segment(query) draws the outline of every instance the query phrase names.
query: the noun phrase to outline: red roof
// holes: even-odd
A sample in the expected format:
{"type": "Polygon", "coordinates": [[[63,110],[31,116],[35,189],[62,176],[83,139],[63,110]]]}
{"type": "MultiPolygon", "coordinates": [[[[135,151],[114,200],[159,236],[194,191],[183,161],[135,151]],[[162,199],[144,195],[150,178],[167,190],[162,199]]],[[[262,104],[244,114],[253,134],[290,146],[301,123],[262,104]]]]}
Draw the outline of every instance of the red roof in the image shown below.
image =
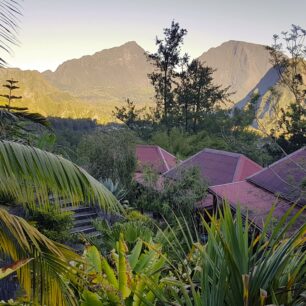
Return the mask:
{"type": "Polygon", "coordinates": [[[144,167],[150,167],[158,173],[161,174],[167,171],[176,166],[177,162],[178,162],[177,158],[165,150],[155,145],[136,145],[136,156],[138,164],[137,172],[142,172],[144,167]]]}
{"type": "Polygon", "coordinates": [[[192,167],[199,167],[202,178],[207,181],[209,185],[216,185],[239,181],[240,181],[262,169],[262,167],[253,161],[241,154],[218,150],[209,149],[205,149],[185,160],[181,164],[164,174],[167,177],[175,179],[179,178],[182,171],[192,167]]]}
{"type": "Polygon", "coordinates": [[[292,201],[296,201],[300,204],[305,205],[306,203],[306,196],[302,190],[302,184],[306,179],[306,147],[305,147],[289,155],[274,163],[268,167],[248,178],[247,180],[260,187],[280,196],[285,199],[292,201]]]}
{"type": "MultiPolygon", "coordinates": [[[[280,198],[271,193],[256,186],[246,181],[232,183],[214,186],[210,187],[209,190],[220,198],[229,202],[234,209],[239,205],[243,214],[256,224],[260,229],[263,227],[263,223],[274,204],[276,208],[272,216],[278,220],[281,218],[291,206],[290,202],[280,198]]],[[[301,226],[305,222],[306,214],[303,214],[297,221],[292,230],[293,230],[301,226]]],[[[298,209],[294,208],[292,215],[297,213],[298,209]]]]}

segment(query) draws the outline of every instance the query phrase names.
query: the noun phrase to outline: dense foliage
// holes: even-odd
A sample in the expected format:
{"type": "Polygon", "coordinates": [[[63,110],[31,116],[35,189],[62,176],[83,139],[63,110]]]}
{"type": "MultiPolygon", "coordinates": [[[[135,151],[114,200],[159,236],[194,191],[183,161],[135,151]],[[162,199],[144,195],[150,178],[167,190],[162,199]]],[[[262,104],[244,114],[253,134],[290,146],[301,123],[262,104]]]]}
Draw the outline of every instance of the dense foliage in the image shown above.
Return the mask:
{"type": "Polygon", "coordinates": [[[78,146],[78,163],[84,167],[88,172],[96,178],[103,180],[109,178],[114,182],[119,181],[124,187],[128,187],[131,185],[134,171],[136,166],[135,151],[135,139],[132,133],[123,129],[118,130],[104,131],[98,130],[92,134],[84,136],[81,140],[78,146]]]}
{"type": "Polygon", "coordinates": [[[159,181],[159,176],[155,174],[152,169],[148,168],[144,174],[144,184],[146,187],[138,192],[134,192],[135,198],[130,198],[131,205],[143,211],[155,213],[159,217],[164,216],[169,222],[173,221],[174,217],[173,213],[178,211],[182,212],[187,219],[191,220],[196,208],[196,204],[204,198],[207,188],[207,184],[201,177],[197,168],[192,168],[181,172],[179,180],[174,180],[163,178],[162,182],[159,181]]]}
{"type": "MultiPolygon", "coordinates": [[[[145,305],[249,306],[278,305],[305,305],[306,286],[305,225],[295,231],[289,231],[302,212],[292,217],[293,205],[276,224],[273,208],[260,232],[237,207],[235,216],[226,202],[212,215],[200,215],[195,224],[195,210],[205,194],[207,187],[196,168],[183,171],[177,180],[161,180],[149,167],[145,172],[143,190],[133,190],[133,176],[136,165],[134,144],[136,140],[133,132],[115,126],[99,127],[95,121],[85,120],[78,121],[53,119],[53,123],[57,128],[58,141],[55,145],[39,142],[45,148],[65,154],[88,170],[90,174],[70,161],[46,151],[19,143],[27,139],[23,124],[25,120],[36,121],[42,125],[48,125],[44,118],[11,107],[12,90],[17,89],[16,82],[11,80],[5,87],[9,89],[8,105],[1,109],[3,134],[0,143],[0,193],[2,200],[10,199],[10,203],[27,207],[30,224],[22,218],[10,214],[6,209],[0,208],[0,280],[15,280],[20,287],[15,304],[52,305],[81,305],[85,306],[120,305],[140,306],[145,305]],[[101,234],[100,239],[88,241],[82,258],[69,248],[50,239],[67,242],[72,222],[71,216],[56,209],[63,199],[72,205],[83,203],[104,209],[105,220],[95,220],[94,225],[101,234]],[[139,210],[154,212],[160,218],[156,221],[129,207],[124,211],[122,204],[127,194],[129,190],[129,204],[139,210]]],[[[117,109],[117,116],[147,142],[157,143],[179,156],[186,157],[207,146],[241,152],[264,164],[273,159],[271,147],[267,147],[267,141],[248,129],[254,117],[254,98],[245,110],[223,111],[217,105],[229,97],[228,89],[213,85],[212,70],[196,61],[189,63],[187,55],[180,56],[180,50],[186,30],[180,28],[178,23],[172,22],[171,27],[164,30],[165,40],[157,39],[158,51],[149,56],[157,70],[149,76],[155,88],[157,106],[150,115],[143,116],[128,99],[126,108],[117,109]]],[[[297,107],[283,113],[282,123],[287,128],[282,140],[296,146],[303,135],[303,113],[299,103],[304,102],[305,94],[298,102],[297,107]],[[302,134],[298,121],[302,121],[302,134]]],[[[9,0],[0,6],[0,11],[19,13],[18,1],[9,0]]],[[[0,37],[7,28],[15,30],[15,24],[3,15],[6,26],[1,27],[0,37]]],[[[294,74],[293,89],[297,82],[294,74]]],[[[295,35],[302,29],[296,28],[295,35]]]]}
{"type": "MultiPolygon", "coordinates": [[[[305,42],[306,34],[306,30],[293,24],[290,30],[291,31],[283,32],[281,37],[277,35],[274,35],[274,41],[271,47],[268,47],[271,57],[271,62],[279,74],[279,83],[289,89],[291,96],[291,102],[289,105],[288,109],[281,109],[281,113],[278,122],[278,128],[281,130],[276,141],[288,154],[306,145],[306,84],[305,80],[306,76],[306,63],[305,59],[306,55],[306,46],[305,42]]],[[[275,134],[276,130],[271,132],[275,134]]]]}

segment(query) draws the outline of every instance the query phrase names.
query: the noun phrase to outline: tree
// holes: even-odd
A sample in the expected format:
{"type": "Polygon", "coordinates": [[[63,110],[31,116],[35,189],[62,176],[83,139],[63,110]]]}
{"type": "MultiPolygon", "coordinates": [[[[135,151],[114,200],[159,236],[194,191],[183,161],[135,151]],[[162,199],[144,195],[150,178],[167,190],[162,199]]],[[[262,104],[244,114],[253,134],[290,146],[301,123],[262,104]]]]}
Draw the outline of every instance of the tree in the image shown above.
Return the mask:
{"type": "Polygon", "coordinates": [[[179,74],[179,81],[176,90],[178,102],[183,119],[185,131],[192,129],[194,133],[196,132],[198,124],[201,120],[203,114],[207,114],[214,110],[217,103],[222,103],[229,98],[230,94],[228,91],[229,87],[223,89],[219,86],[213,84],[213,73],[214,71],[211,67],[205,66],[198,60],[194,60],[189,64],[187,64],[187,68],[179,74]]]}
{"type": "Polygon", "coordinates": [[[271,47],[267,47],[270,53],[271,62],[279,74],[279,84],[288,88],[292,95],[292,101],[289,105],[288,109],[281,109],[281,115],[278,123],[278,127],[281,131],[277,142],[288,154],[306,145],[306,85],[305,81],[306,75],[306,64],[305,60],[306,54],[306,46],[305,41],[306,35],[306,31],[300,27],[293,24],[289,32],[282,32],[282,36],[274,35],[273,37],[274,41],[271,47]]]}
{"type": "Polygon", "coordinates": [[[156,38],[157,52],[148,55],[148,58],[156,68],[155,71],[148,75],[155,90],[155,95],[157,103],[156,115],[168,128],[172,125],[171,118],[175,110],[175,106],[173,86],[176,82],[177,74],[177,70],[181,63],[187,60],[187,56],[185,54],[182,58],[180,54],[184,36],[187,34],[187,30],[180,28],[179,23],[172,21],[170,28],[164,28],[164,39],[156,38]]]}
{"type": "Polygon", "coordinates": [[[31,125],[39,125],[51,131],[51,128],[49,123],[45,117],[37,113],[32,113],[28,111],[28,108],[24,107],[17,107],[11,105],[13,101],[22,99],[22,97],[14,95],[14,91],[19,88],[17,85],[18,81],[10,79],[2,86],[8,89],[8,94],[0,94],[0,96],[7,100],[7,104],[3,105],[0,105],[0,139],[9,140],[15,140],[22,141],[27,143],[31,143],[32,138],[35,138],[31,125]]]}
{"type": "Polygon", "coordinates": [[[132,100],[128,99],[126,101],[126,106],[123,106],[120,108],[116,106],[113,115],[122,122],[126,124],[129,128],[133,129],[141,119],[140,120],[140,115],[142,114],[145,109],[146,108],[144,108],[137,110],[135,104],[132,100]]]}

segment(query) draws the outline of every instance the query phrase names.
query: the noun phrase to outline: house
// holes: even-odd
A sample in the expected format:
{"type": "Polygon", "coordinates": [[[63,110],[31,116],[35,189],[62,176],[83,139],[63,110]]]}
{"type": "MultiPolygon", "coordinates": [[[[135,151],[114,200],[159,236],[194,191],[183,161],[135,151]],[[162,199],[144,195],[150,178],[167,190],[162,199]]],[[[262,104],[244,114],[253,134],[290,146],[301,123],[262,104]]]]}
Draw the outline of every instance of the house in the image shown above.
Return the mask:
{"type": "Polygon", "coordinates": [[[178,159],[173,155],[162,148],[156,145],[136,145],[136,152],[137,166],[134,178],[139,184],[144,185],[144,175],[147,169],[149,169],[153,172],[158,176],[157,180],[157,184],[161,189],[162,181],[162,174],[168,171],[174,167],[179,163],[178,159]]]}
{"type": "Polygon", "coordinates": [[[178,179],[183,171],[193,167],[197,167],[203,180],[207,182],[209,186],[223,184],[240,181],[262,169],[262,167],[242,154],[206,148],[185,160],[176,167],[164,173],[164,176],[175,180],[178,179]]]}
{"type": "MultiPolygon", "coordinates": [[[[265,219],[274,205],[273,219],[277,222],[288,210],[294,204],[296,204],[291,214],[292,215],[298,212],[299,208],[306,205],[305,187],[306,173],[306,147],[305,147],[287,156],[241,181],[217,185],[209,187],[209,192],[213,197],[215,206],[221,205],[224,201],[228,201],[234,211],[239,204],[241,210],[253,223],[256,228],[261,230],[265,219]]],[[[305,212],[297,221],[291,230],[293,231],[300,226],[305,223],[306,217],[305,212]]]]}
{"type": "MultiPolygon", "coordinates": [[[[168,171],[163,174],[164,177],[176,180],[181,176],[182,172],[193,167],[197,167],[203,180],[207,182],[208,186],[230,183],[240,181],[263,169],[260,165],[248,158],[242,154],[206,148],[187,159],[174,168],[168,171]]],[[[196,205],[198,209],[213,210],[214,207],[213,202],[213,196],[209,193],[196,205]]]]}

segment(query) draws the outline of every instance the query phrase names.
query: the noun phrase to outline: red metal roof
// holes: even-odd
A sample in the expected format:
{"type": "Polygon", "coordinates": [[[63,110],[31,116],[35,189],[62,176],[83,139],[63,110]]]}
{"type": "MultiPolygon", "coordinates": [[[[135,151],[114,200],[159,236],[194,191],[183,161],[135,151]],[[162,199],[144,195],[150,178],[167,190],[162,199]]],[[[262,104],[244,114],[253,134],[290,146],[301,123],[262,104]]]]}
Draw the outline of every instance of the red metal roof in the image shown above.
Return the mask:
{"type": "Polygon", "coordinates": [[[247,178],[248,181],[275,194],[279,194],[281,197],[290,201],[295,201],[302,205],[306,205],[306,195],[302,193],[302,188],[301,186],[303,181],[306,180],[306,147],[305,147],[285,157],[259,172],[247,178]]]}
{"type": "Polygon", "coordinates": [[[161,174],[167,171],[176,166],[177,162],[178,162],[177,158],[165,150],[155,145],[136,145],[136,156],[138,164],[137,172],[142,172],[144,167],[150,167],[158,173],[161,174]]]}
{"type": "MultiPolygon", "coordinates": [[[[290,202],[276,196],[272,193],[262,189],[253,184],[246,181],[241,181],[232,183],[214,186],[209,187],[209,191],[216,195],[220,198],[229,202],[234,209],[239,205],[243,214],[256,224],[261,230],[264,221],[274,204],[276,208],[272,216],[278,220],[281,218],[291,206],[290,202]]],[[[301,226],[306,221],[306,214],[303,214],[297,221],[292,231],[301,226]]],[[[294,208],[292,215],[298,212],[298,208],[294,208]]]]}
{"type": "Polygon", "coordinates": [[[254,173],[258,172],[262,167],[253,161],[241,154],[218,150],[208,149],[204,149],[181,163],[176,167],[166,172],[164,175],[169,178],[176,179],[180,177],[182,171],[192,167],[199,167],[203,179],[207,181],[209,185],[217,185],[242,180],[254,173]]]}

